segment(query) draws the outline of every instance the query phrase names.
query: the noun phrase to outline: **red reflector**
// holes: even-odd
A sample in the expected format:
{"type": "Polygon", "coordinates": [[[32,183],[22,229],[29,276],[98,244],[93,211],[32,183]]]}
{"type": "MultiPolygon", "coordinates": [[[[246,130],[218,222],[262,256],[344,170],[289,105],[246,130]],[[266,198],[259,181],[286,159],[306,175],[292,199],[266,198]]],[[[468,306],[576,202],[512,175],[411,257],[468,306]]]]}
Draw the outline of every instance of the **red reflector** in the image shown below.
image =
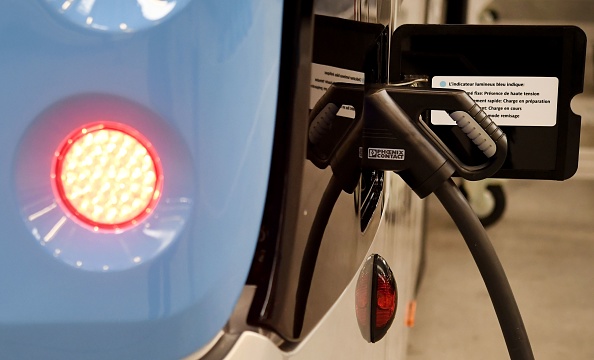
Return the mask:
{"type": "Polygon", "coordinates": [[[78,129],[69,135],[55,152],[51,177],[54,190],[61,204],[83,224],[89,226],[94,230],[120,230],[137,224],[150,214],[160,198],[163,178],[159,159],[151,143],[133,128],[117,123],[103,122],[88,125],[78,129]]]}
{"type": "Polygon", "coordinates": [[[377,279],[377,299],[376,322],[376,327],[381,328],[387,325],[393,318],[396,307],[396,295],[395,290],[389,278],[387,278],[385,274],[378,274],[377,279]]]}
{"type": "Polygon", "coordinates": [[[368,342],[376,342],[384,337],[391,325],[394,319],[397,305],[397,290],[395,280],[392,272],[386,261],[380,256],[376,254],[370,256],[367,260],[360,273],[356,288],[356,297],[355,301],[358,324],[362,335],[368,342]]]}
{"type": "Polygon", "coordinates": [[[371,295],[373,284],[372,278],[373,274],[373,261],[374,257],[372,254],[366,261],[361,271],[356,285],[355,296],[355,307],[358,324],[362,335],[366,341],[371,342],[371,295]]]}

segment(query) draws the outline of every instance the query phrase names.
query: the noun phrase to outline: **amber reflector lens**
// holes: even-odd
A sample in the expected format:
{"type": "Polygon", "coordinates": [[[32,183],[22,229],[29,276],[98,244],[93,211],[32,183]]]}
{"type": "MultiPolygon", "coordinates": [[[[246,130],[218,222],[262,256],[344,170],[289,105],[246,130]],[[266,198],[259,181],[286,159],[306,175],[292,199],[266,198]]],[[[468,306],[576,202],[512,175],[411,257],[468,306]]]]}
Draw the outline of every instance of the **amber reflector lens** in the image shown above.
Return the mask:
{"type": "Polygon", "coordinates": [[[119,229],[137,224],[153,210],[160,196],[162,181],[159,159],[150,143],[134,129],[117,123],[100,123],[83,127],[70,135],[56,152],[52,176],[54,187],[63,205],[81,221],[97,230],[119,229]]]}

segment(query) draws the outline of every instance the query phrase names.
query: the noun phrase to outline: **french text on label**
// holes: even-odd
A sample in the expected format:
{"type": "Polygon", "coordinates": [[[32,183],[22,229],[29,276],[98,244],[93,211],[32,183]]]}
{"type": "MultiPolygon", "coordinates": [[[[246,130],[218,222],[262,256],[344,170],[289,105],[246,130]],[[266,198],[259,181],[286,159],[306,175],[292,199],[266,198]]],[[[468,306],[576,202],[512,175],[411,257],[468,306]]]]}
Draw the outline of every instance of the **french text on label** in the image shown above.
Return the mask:
{"type": "MultiPolygon", "coordinates": [[[[482,109],[500,126],[552,126],[556,125],[558,89],[558,79],[554,77],[480,77],[458,76],[435,76],[432,80],[432,87],[437,88],[447,88],[465,90],[482,109]]],[[[437,125],[453,125],[452,121],[448,114],[442,111],[431,111],[431,123],[437,125]]]]}

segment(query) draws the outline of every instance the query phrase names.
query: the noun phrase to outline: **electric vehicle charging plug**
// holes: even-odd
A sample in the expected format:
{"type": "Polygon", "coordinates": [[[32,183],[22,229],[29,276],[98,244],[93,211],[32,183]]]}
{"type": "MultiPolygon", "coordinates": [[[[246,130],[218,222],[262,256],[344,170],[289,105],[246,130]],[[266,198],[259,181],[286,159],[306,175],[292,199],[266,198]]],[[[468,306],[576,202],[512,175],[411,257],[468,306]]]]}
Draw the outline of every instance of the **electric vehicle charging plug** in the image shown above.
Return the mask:
{"type": "MultiPolygon", "coordinates": [[[[504,336],[510,357],[514,360],[534,359],[524,324],[508,280],[484,228],[466,200],[451,178],[456,173],[468,180],[481,180],[494,174],[504,163],[507,153],[507,140],[504,134],[466,93],[461,90],[396,88],[389,86],[371,88],[364,94],[363,85],[333,84],[310,114],[310,129],[317,127],[310,135],[308,146],[308,159],[321,168],[332,166],[333,177],[326,192],[336,194],[330,200],[336,202],[338,185],[346,191],[353,189],[360,175],[360,167],[396,171],[421,198],[434,192],[455,222],[468,246],[487,288],[504,336]],[[461,162],[419,118],[424,110],[446,110],[466,135],[484,153],[487,160],[481,165],[469,166],[461,162]],[[355,107],[355,119],[339,130],[334,127],[337,111],[343,104],[355,107]],[[358,153],[360,160],[355,155],[356,144],[361,144],[358,153]],[[321,144],[328,145],[322,151],[321,144]]],[[[318,229],[312,228],[302,263],[297,299],[296,324],[296,333],[300,331],[305,311],[305,305],[325,224],[321,221],[318,229]]],[[[319,204],[325,210],[333,204],[319,204]]]]}
{"type": "Polygon", "coordinates": [[[338,185],[347,193],[353,193],[358,183],[361,172],[360,156],[361,136],[363,129],[362,113],[364,94],[364,86],[357,84],[340,83],[339,85],[332,85],[316,104],[310,114],[307,153],[307,158],[316,166],[321,169],[331,166],[332,171],[338,185]],[[337,115],[342,106],[349,106],[356,110],[354,119],[343,117],[337,115]]]}
{"type": "Polygon", "coordinates": [[[318,167],[323,169],[330,165],[334,175],[345,192],[352,193],[357,185],[362,168],[396,171],[421,198],[426,197],[455,173],[467,180],[481,180],[493,175],[504,163],[507,153],[507,140],[504,134],[466,92],[460,90],[407,88],[387,85],[366,88],[359,84],[334,83],[318,102],[310,114],[310,121],[307,158],[318,167]],[[423,112],[429,110],[446,110],[466,135],[485,155],[486,161],[480,165],[466,165],[440,140],[420,118],[423,112]],[[355,111],[355,119],[338,119],[337,113],[342,106],[351,106],[355,111]]]}
{"type": "Polygon", "coordinates": [[[434,191],[455,173],[468,180],[480,180],[493,175],[504,163],[507,153],[507,140],[505,135],[474,101],[464,91],[447,89],[423,89],[387,87],[377,90],[372,90],[365,96],[362,165],[365,167],[396,171],[422,199],[434,191]],[[483,164],[474,166],[464,164],[430,129],[420,118],[425,110],[442,110],[447,111],[459,127],[476,146],[483,151],[486,160],[483,164]]]}

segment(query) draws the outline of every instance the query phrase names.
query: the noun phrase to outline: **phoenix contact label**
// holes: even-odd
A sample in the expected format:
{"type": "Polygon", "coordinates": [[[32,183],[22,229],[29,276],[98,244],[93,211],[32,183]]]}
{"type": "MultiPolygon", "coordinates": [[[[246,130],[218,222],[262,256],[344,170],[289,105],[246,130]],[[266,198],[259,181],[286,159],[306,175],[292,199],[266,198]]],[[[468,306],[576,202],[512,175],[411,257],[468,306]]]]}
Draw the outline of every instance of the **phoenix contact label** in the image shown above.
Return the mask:
{"type": "Polygon", "coordinates": [[[400,161],[405,160],[405,149],[375,148],[368,148],[368,159],[385,160],[393,160],[400,161]]]}
{"type": "MultiPolygon", "coordinates": [[[[559,80],[555,77],[481,77],[459,76],[435,76],[432,80],[432,88],[445,88],[465,90],[491,118],[494,122],[501,126],[556,126],[558,89],[559,80]]],[[[431,111],[431,122],[436,125],[452,125],[453,121],[445,111],[431,111]]]]}
{"type": "MultiPolygon", "coordinates": [[[[346,69],[329,66],[320,64],[312,63],[311,71],[310,92],[310,111],[314,107],[317,102],[325,93],[331,84],[337,82],[363,84],[364,82],[364,73],[346,69]]],[[[355,118],[355,110],[350,104],[343,104],[337,115],[344,117],[355,118]]]]}

